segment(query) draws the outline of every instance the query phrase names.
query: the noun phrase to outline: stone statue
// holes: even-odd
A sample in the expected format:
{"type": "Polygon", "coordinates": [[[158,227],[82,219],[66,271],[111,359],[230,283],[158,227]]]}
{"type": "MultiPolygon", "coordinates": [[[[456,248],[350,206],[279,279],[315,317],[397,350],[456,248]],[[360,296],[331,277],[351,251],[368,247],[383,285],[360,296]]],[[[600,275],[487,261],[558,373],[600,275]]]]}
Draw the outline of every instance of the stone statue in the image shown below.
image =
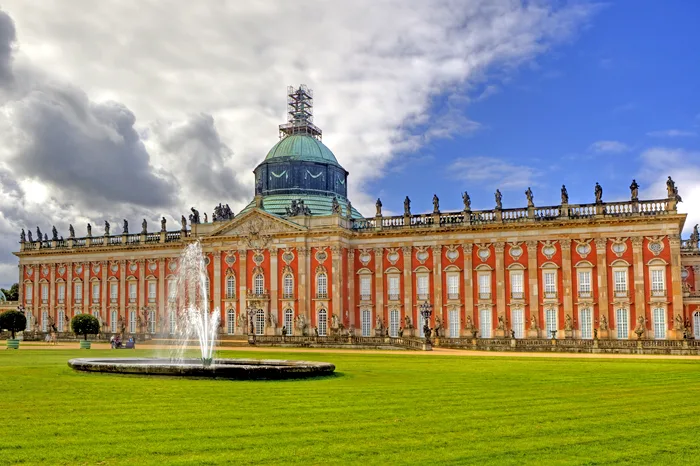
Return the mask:
{"type": "Polygon", "coordinates": [[[598,339],[598,329],[593,328],[595,329],[593,329],[594,339],[598,339]]]}
{"type": "Polygon", "coordinates": [[[382,214],[382,204],[380,199],[378,198],[375,205],[376,207],[376,216],[381,216],[382,214]]]}
{"type": "Polygon", "coordinates": [[[28,242],[31,243],[33,242],[32,234],[31,230],[29,230],[27,231],[28,235],[28,242]]]}
{"type": "Polygon", "coordinates": [[[564,204],[568,204],[569,200],[568,193],[566,188],[565,185],[562,185],[561,192],[561,203],[564,204]]]}
{"type": "Polygon", "coordinates": [[[208,219],[206,211],[203,215],[204,222],[205,224],[208,223],[208,219]]]}
{"type": "Polygon", "coordinates": [[[505,320],[503,316],[498,316],[498,322],[497,329],[505,331],[506,327],[505,320]]]}
{"type": "Polygon", "coordinates": [[[533,314],[530,319],[530,325],[529,329],[532,330],[536,330],[538,329],[537,325],[537,321],[535,316],[533,314]]]}
{"type": "Polygon", "coordinates": [[[26,241],[26,236],[25,231],[23,228],[21,231],[20,238],[20,242],[23,243],[26,241]]]}
{"type": "Polygon", "coordinates": [[[242,329],[245,327],[245,320],[244,313],[242,312],[240,313],[239,314],[237,320],[238,327],[242,329]]]}
{"type": "Polygon", "coordinates": [[[465,191],[462,195],[463,202],[465,211],[470,211],[471,209],[471,204],[470,195],[469,197],[468,192],[465,191]]]}
{"type": "Polygon", "coordinates": [[[667,190],[667,197],[669,198],[673,198],[677,192],[676,185],[675,187],[675,183],[669,175],[668,178],[666,182],[667,190]]]}
{"type": "Polygon", "coordinates": [[[341,212],[340,205],[338,201],[337,197],[334,196],[332,200],[331,210],[333,214],[340,214],[341,212]]]}
{"type": "Polygon", "coordinates": [[[636,201],[638,200],[638,196],[639,186],[635,179],[633,179],[632,183],[630,186],[631,195],[631,199],[632,201],[636,201]]]}
{"type": "Polygon", "coordinates": [[[400,327],[398,331],[398,337],[401,338],[403,337],[404,330],[403,327],[400,327]]]}
{"type": "Polygon", "coordinates": [[[346,211],[346,215],[348,219],[351,219],[352,217],[352,205],[350,201],[347,202],[346,211]]]}
{"type": "Polygon", "coordinates": [[[602,330],[607,331],[608,329],[608,324],[606,316],[602,315],[600,318],[599,329],[602,330]]]}
{"type": "Polygon", "coordinates": [[[259,176],[256,181],[255,190],[255,195],[259,195],[262,194],[263,186],[263,181],[262,176],[259,176]]]}
{"type": "Polygon", "coordinates": [[[277,323],[276,316],[270,311],[272,310],[268,310],[267,317],[267,322],[269,327],[275,328],[277,327],[277,323]]]}
{"type": "Polygon", "coordinates": [[[498,210],[502,209],[502,195],[500,191],[500,190],[497,189],[495,193],[496,209],[498,210]]]}
{"type": "Polygon", "coordinates": [[[44,241],[48,243],[48,236],[45,232],[44,237],[44,241]]]}
{"type": "Polygon", "coordinates": [[[129,234],[128,233],[128,222],[125,218],[123,221],[123,229],[122,227],[123,232],[121,232],[125,235],[129,234]]]}
{"type": "Polygon", "coordinates": [[[376,317],[375,329],[377,330],[381,330],[383,327],[383,322],[381,317],[379,316],[376,317]]]}
{"type": "Polygon", "coordinates": [[[439,314],[436,314],[435,319],[435,325],[434,330],[436,338],[437,337],[439,337],[443,335],[443,331],[442,318],[439,314]]]}
{"type": "Polygon", "coordinates": [[[533,194],[530,187],[529,186],[525,193],[527,199],[528,205],[528,207],[534,207],[533,194]]]}
{"type": "Polygon", "coordinates": [[[511,335],[511,339],[515,339],[515,332],[512,328],[510,331],[511,335]]]}
{"type": "Polygon", "coordinates": [[[472,331],[474,330],[474,327],[473,322],[471,316],[468,316],[466,317],[465,330],[472,331]]]}
{"type": "Polygon", "coordinates": [[[147,234],[147,220],[144,218],[142,222],[142,227],[141,234],[147,234]]]}
{"type": "Polygon", "coordinates": [[[638,322],[637,326],[635,328],[634,332],[637,336],[638,339],[641,339],[645,331],[645,319],[643,316],[639,316],[637,320],[638,322]]]}
{"type": "Polygon", "coordinates": [[[88,237],[92,237],[92,228],[90,223],[88,223],[87,226],[87,235],[88,237]]]}
{"type": "Polygon", "coordinates": [[[161,231],[164,232],[166,231],[166,218],[164,217],[162,217],[161,222],[161,231]]]}
{"type": "Polygon", "coordinates": [[[404,325],[406,329],[413,329],[413,324],[412,326],[411,318],[409,315],[405,315],[404,318],[404,325]]]}
{"type": "Polygon", "coordinates": [[[696,224],[693,228],[693,230],[690,236],[690,240],[691,246],[697,249],[700,241],[700,233],[698,229],[698,224],[696,224]]]}
{"type": "Polygon", "coordinates": [[[314,332],[314,336],[317,337],[319,336],[318,328],[315,325],[313,328],[314,332]]]}
{"type": "Polygon", "coordinates": [[[41,231],[39,227],[37,226],[36,230],[37,234],[37,240],[40,241],[41,241],[43,237],[41,231]]]}
{"type": "Polygon", "coordinates": [[[192,206],[191,211],[192,213],[190,214],[189,219],[191,224],[199,224],[200,222],[200,216],[198,210],[197,210],[193,207],[192,206]]]}
{"type": "Polygon", "coordinates": [[[679,331],[684,329],[684,323],[682,318],[680,314],[677,314],[675,318],[674,325],[674,329],[679,331]]]}
{"type": "Polygon", "coordinates": [[[602,198],[603,192],[602,188],[598,182],[596,182],[595,189],[594,188],[595,200],[596,204],[598,204],[602,203],[602,198]]]}
{"type": "Polygon", "coordinates": [[[181,227],[182,231],[186,231],[187,229],[187,220],[183,214],[181,217],[181,227]]]}
{"type": "Polygon", "coordinates": [[[404,215],[406,216],[410,216],[411,214],[410,206],[411,202],[409,197],[407,196],[406,195],[404,202],[404,215]]]}
{"type": "Polygon", "coordinates": [[[294,216],[298,216],[302,215],[309,216],[311,215],[311,211],[308,207],[304,205],[304,200],[292,200],[290,206],[291,207],[285,207],[286,215],[294,217],[294,216]]]}
{"type": "Polygon", "coordinates": [[[433,211],[434,213],[438,213],[440,212],[439,207],[439,199],[437,195],[435,194],[434,194],[432,202],[433,204],[433,211]]]}
{"type": "Polygon", "coordinates": [[[338,329],[339,327],[339,320],[337,314],[332,314],[331,319],[331,328],[334,329],[338,329]]]}
{"type": "Polygon", "coordinates": [[[69,224],[69,237],[71,238],[75,238],[75,232],[74,228],[72,224],[69,224]]]}
{"type": "Polygon", "coordinates": [[[110,224],[106,219],[105,221],[105,236],[109,236],[110,234],[110,224]]]}
{"type": "Polygon", "coordinates": [[[565,330],[569,331],[573,330],[573,321],[571,316],[570,315],[566,315],[565,318],[565,330]]]}
{"type": "Polygon", "coordinates": [[[52,229],[52,238],[54,241],[58,240],[58,234],[57,230],[55,226],[53,226],[52,229]]]}

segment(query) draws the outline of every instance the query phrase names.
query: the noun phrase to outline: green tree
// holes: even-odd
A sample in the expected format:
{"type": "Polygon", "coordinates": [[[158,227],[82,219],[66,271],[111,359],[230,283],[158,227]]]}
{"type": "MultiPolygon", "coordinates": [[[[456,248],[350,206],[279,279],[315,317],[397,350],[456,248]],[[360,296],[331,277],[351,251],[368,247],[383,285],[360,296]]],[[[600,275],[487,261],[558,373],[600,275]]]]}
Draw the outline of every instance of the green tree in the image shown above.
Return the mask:
{"type": "Polygon", "coordinates": [[[20,284],[16,283],[12,285],[10,289],[4,289],[0,288],[0,289],[3,293],[8,301],[18,301],[19,297],[19,285],[20,284]]]}
{"type": "Polygon", "coordinates": [[[83,335],[85,340],[87,340],[87,334],[98,334],[100,330],[100,326],[99,322],[97,318],[91,315],[87,314],[79,314],[74,317],[71,321],[71,328],[73,332],[77,335],[83,335]]]}
{"type": "Polygon", "coordinates": [[[12,339],[15,339],[15,333],[24,330],[26,327],[26,319],[25,315],[21,312],[16,310],[10,310],[4,312],[0,314],[0,329],[5,329],[10,331],[12,335],[12,339]]]}

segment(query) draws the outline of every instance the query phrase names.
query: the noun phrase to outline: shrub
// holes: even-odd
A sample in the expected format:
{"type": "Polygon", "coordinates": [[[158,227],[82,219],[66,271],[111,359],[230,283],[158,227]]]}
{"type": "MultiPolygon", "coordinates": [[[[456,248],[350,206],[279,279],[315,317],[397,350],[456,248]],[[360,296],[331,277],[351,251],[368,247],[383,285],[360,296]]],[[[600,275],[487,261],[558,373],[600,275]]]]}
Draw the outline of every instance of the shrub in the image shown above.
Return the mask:
{"type": "Polygon", "coordinates": [[[23,331],[26,327],[26,319],[25,315],[21,312],[16,310],[9,310],[11,311],[6,311],[0,314],[0,329],[6,329],[10,331],[12,335],[12,339],[15,339],[15,332],[23,331]]]}
{"type": "Polygon", "coordinates": [[[97,335],[100,330],[100,326],[99,322],[97,318],[91,315],[87,314],[79,314],[74,317],[71,321],[71,330],[77,335],[83,335],[85,340],[87,340],[87,334],[93,334],[97,335]]]}

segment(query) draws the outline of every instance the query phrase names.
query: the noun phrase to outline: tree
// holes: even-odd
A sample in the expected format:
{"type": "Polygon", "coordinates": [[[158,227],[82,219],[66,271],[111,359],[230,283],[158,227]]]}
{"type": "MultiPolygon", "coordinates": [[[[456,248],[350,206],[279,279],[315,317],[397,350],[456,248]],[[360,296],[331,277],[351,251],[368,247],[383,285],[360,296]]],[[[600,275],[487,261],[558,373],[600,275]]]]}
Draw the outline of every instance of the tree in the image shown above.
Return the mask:
{"type": "Polygon", "coordinates": [[[83,335],[85,340],[87,340],[87,334],[93,334],[97,335],[100,330],[100,326],[99,322],[97,318],[91,315],[87,314],[79,314],[74,317],[71,321],[71,330],[77,335],[83,335]]]}
{"type": "Polygon", "coordinates": [[[0,291],[2,291],[8,301],[18,301],[19,297],[19,285],[20,284],[16,283],[12,285],[10,289],[4,289],[0,288],[0,291]]]}
{"type": "Polygon", "coordinates": [[[0,316],[0,329],[6,329],[10,331],[12,335],[12,338],[14,341],[16,332],[23,331],[26,327],[26,317],[22,312],[15,310],[4,311],[0,316]]]}

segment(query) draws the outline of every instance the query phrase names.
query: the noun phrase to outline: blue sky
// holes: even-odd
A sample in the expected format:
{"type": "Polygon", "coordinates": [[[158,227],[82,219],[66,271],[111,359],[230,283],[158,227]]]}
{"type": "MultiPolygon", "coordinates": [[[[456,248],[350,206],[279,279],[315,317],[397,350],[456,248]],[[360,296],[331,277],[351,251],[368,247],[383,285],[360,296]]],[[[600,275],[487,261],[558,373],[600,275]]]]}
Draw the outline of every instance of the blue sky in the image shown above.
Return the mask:
{"type": "MultiPolygon", "coordinates": [[[[637,177],[643,195],[650,196],[648,183],[659,182],[643,174],[641,154],[652,147],[700,152],[700,29],[696,26],[700,13],[700,2],[643,0],[613,2],[600,9],[587,26],[565,43],[554,46],[531,63],[509,73],[495,73],[477,88],[469,92],[470,100],[456,106],[460,114],[482,125],[478,130],[430,142],[416,152],[402,155],[414,161],[403,164],[401,170],[373,183],[372,189],[381,195],[385,207],[400,211],[404,195],[410,194],[415,210],[430,210],[432,194],[437,192],[444,208],[458,209],[461,205],[460,192],[468,189],[475,207],[493,208],[493,193],[499,186],[504,195],[504,206],[525,206],[524,185],[532,185],[537,205],[558,204],[560,184],[566,184],[572,203],[593,202],[593,186],[598,180],[604,188],[604,200],[627,199],[631,180],[637,177]],[[474,179],[453,173],[451,166],[459,158],[484,157],[529,170],[513,169],[515,179],[499,171],[490,178],[488,169],[474,179]],[[596,145],[601,140],[620,144],[596,145]],[[488,88],[490,95],[478,98],[488,88]]],[[[451,100],[448,93],[437,98],[433,116],[446,112],[451,100]]],[[[690,186],[679,183],[682,196],[690,186]]]]}

